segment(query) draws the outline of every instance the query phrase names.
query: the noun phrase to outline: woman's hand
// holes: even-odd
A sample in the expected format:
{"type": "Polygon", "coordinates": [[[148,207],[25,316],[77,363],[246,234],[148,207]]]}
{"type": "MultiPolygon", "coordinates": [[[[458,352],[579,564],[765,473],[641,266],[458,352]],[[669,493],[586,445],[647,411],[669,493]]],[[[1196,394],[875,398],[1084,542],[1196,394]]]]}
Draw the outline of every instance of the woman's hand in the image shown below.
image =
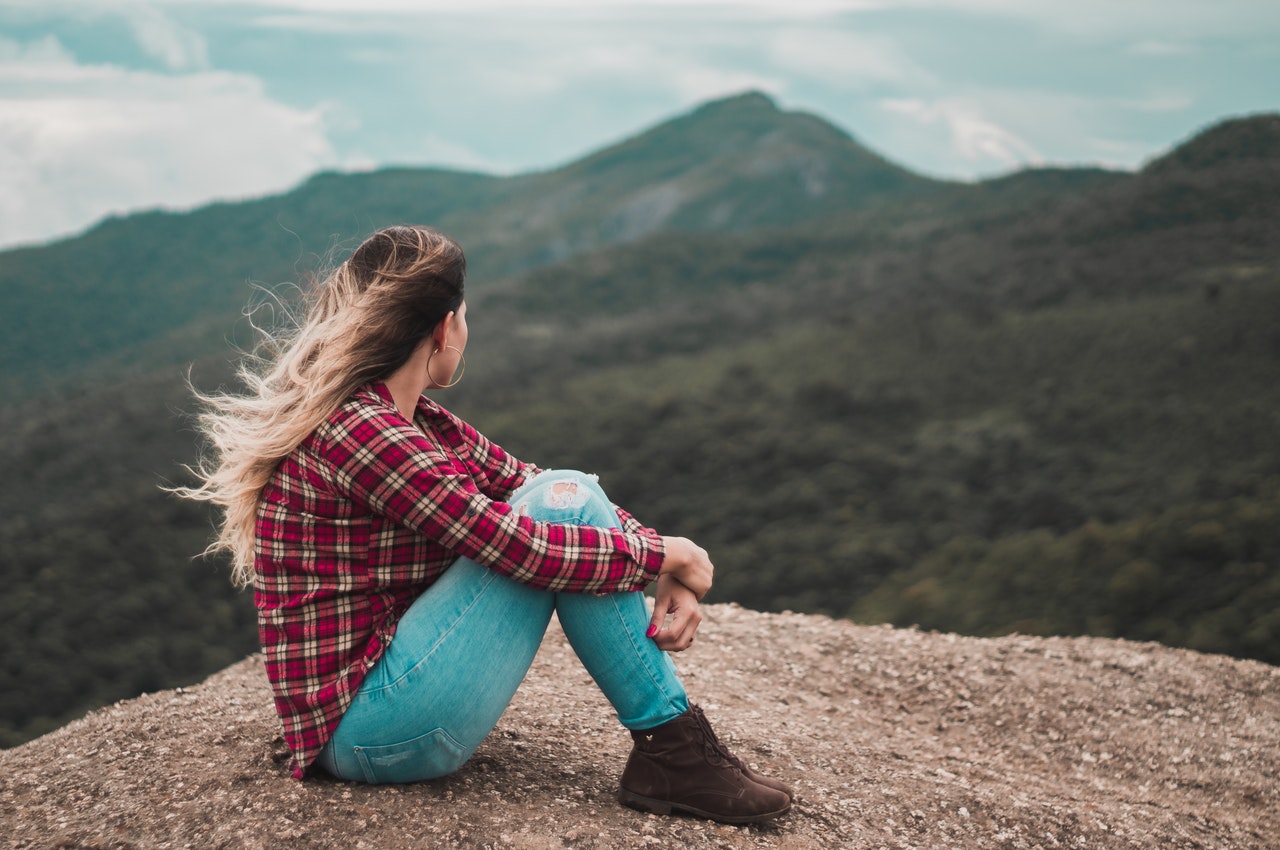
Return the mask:
{"type": "Polygon", "coordinates": [[[653,639],[659,648],[666,651],[677,652],[688,648],[692,643],[697,629],[702,619],[697,596],[670,574],[660,575],[657,580],[654,610],[647,636],[653,639]]]}
{"type": "Polygon", "coordinates": [[[714,567],[706,551],[686,538],[680,537],[664,537],[665,557],[659,575],[670,575],[686,588],[694,593],[696,600],[702,599],[712,586],[714,567]]]}

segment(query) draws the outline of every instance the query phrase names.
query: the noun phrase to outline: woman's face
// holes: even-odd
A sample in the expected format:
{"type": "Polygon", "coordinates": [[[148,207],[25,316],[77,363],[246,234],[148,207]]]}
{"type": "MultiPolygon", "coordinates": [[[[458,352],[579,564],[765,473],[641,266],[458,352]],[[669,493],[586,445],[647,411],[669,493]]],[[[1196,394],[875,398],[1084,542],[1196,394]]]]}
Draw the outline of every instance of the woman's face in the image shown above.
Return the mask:
{"type": "Polygon", "coordinates": [[[466,322],[467,304],[463,301],[451,320],[452,325],[449,336],[449,344],[454,346],[460,351],[464,351],[467,343],[469,331],[466,322]]]}

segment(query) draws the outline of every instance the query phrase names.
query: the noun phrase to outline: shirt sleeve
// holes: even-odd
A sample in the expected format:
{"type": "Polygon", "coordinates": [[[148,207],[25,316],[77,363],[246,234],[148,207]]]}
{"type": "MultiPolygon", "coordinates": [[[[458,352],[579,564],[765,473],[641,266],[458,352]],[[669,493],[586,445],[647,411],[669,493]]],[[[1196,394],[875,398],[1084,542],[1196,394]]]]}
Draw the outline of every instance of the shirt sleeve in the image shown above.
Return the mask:
{"type": "Polygon", "coordinates": [[[652,531],[636,519],[624,509],[615,504],[612,506],[619,518],[623,530],[630,533],[644,533],[652,531]]]}
{"type": "MultiPolygon", "coordinates": [[[[559,591],[600,593],[639,590],[657,577],[665,553],[660,536],[636,523],[628,530],[538,522],[520,514],[480,490],[465,462],[451,458],[404,420],[374,406],[356,403],[343,406],[316,435],[319,450],[333,470],[333,484],[342,495],[372,512],[408,526],[447,549],[533,587],[559,591]]],[[[522,481],[528,469],[523,466],[511,472],[522,481]]]]}
{"type": "Polygon", "coordinates": [[[435,411],[422,417],[423,424],[434,429],[438,436],[447,441],[452,449],[460,456],[480,491],[494,501],[506,501],[514,491],[541,471],[536,465],[522,462],[488,439],[468,423],[438,405],[434,405],[435,411]]]}

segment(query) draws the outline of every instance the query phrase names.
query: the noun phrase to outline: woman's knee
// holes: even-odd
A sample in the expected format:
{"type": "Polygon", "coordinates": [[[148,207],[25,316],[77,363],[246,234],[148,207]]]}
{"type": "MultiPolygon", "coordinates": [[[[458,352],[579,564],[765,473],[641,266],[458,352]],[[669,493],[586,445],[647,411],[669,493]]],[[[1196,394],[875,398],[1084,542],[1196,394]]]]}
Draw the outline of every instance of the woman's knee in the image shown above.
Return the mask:
{"type": "Polygon", "coordinates": [[[546,470],[530,479],[512,495],[510,503],[519,513],[537,518],[551,512],[576,512],[585,517],[595,515],[595,524],[616,524],[617,518],[610,500],[598,483],[598,476],[576,470],[546,470]]]}

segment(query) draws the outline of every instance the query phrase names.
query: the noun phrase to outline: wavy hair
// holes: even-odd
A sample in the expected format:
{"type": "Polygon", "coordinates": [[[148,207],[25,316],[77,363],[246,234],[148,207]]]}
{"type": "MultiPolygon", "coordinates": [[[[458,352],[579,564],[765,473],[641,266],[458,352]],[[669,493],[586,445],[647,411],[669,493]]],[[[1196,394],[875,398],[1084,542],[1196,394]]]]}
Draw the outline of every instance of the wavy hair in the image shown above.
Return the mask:
{"type": "Polygon", "coordinates": [[[257,348],[242,360],[236,374],[248,390],[243,394],[193,392],[204,408],[197,421],[207,449],[191,471],[201,482],[195,487],[175,487],[172,492],[187,498],[213,503],[223,509],[217,537],[203,553],[229,552],[232,558],[232,581],[241,587],[254,581],[255,522],[261,492],[279,463],[322,423],[362,384],[390,376],[462,301],[466,257],[457,243],[437,230],[420,226],[395,226],[378,231],[363,242],[348,259],[303,294],[302,315],[281,331],[265,332],[257,348]]]}

